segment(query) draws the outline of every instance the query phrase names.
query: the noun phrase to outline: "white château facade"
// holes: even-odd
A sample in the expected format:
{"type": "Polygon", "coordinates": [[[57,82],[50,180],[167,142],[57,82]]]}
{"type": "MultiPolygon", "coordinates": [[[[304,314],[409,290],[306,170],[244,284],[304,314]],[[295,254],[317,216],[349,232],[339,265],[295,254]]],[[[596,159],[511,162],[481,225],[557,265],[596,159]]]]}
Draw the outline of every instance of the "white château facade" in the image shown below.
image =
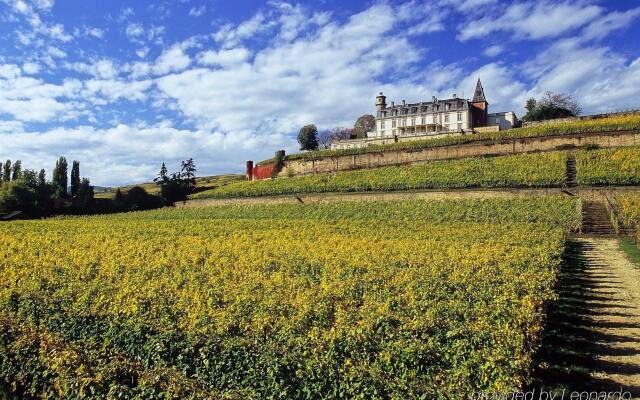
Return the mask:
{"type": "Polygon", "coordinates": [[[403,100],[399,105],[392,102],[388,106],[385,95],[381,92],[376,98],[375,130],[367,133],[367,138],[361,139],[352,139],[337,141],[331,144],[332,149],[360,147],[376,144],[386,144],[400,141],[422,139],[426,137],[433,137],[459,135],[485,130],[502,130],[509,129],[515,126],[517,122],[515,114],[511,112],[488,113],[488,105],[480,79],[478,80],[472,100],[460,98],[454,93],[449,99],[438,99],[434,96],[431,100],[417,103],[407,103],[403,100]]]}

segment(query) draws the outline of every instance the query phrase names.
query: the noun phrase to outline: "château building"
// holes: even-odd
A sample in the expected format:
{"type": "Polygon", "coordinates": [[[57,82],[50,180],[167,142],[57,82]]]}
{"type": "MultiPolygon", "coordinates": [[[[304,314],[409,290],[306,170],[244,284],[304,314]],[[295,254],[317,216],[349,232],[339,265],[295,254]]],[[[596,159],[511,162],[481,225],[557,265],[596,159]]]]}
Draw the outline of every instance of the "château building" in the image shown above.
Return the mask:
{"type": "Polygon", "coordinates": [[[472,100],[464,99],[454,94],[449,99],[439,99],[433,96],[431,100],[417,103],[406,103],[403,99],[400,104],[387,104],[386,97],[382,92],[376,98],[375,130],[367,133],[367,139],[354,139],[337,141],[331,144],[332,149],[360,147],[375,144],[386,144],[400,141],[422,139],[426,137],[452,136],[483,131],[493,131],[509,129],[515,126],[517,122],[514,112],[505,112],[489,113],[489,104],[486,98],[480,79],[478,79],[472,100]]]}

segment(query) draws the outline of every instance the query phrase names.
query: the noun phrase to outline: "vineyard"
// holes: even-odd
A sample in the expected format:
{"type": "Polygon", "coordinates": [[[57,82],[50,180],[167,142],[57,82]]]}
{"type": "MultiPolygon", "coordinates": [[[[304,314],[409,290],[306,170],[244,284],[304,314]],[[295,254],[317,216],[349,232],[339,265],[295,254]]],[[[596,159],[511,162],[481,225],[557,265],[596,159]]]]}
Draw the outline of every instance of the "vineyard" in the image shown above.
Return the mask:
{"type": "Polygon", "coordinates": [[[579,202],[562,196],[507,200],[382,202],[268,206],[235,206],[194,209],[168,209],[108,216],[12,222],[0,225],[0,380],[17,393],[44,398],[316,398],[320,397],[461,399],[474,390],[500,391],[520,388],[529,381],[530,368],[543,325],[545,304],[555,297],[553,288],[566,234],[580,226],[579,202]]]}
{"type": "MultiPolygon", "coordinates": [[[[321,157],[332,157],[386,151],[423,149],[462,144],[485,140],[496,140],[517,138],[540,137],[582,133],[623,131],[640,129],[640,114],[614,117],[534,126],[522,128],[517,128],[504,131],[478,133],[469,135],[401,142],[385,145],[375,145],[362,148],[357,148],[334,150],[323,150],[287,155],[285,160],[308,159],[315,159],[321,157]]],[[[262,163],[272,162],[275,160],[266,160],[262,163]]]]}
{"type": "Polygon", "coordinates": [[[591,150],[580,150],[576,154],[577,183],[585,185],[635,185],[640,183],[640,147],[620,147],[622,148],[591,150]]]}
{"type": "MultiPolygon", "coordinates": [[[[622,223],[627,226],[634,227],[640,226],[640,194],[636,192],[637,193],[631,193],[619,194],[614,197],[619,211],[619,215],[622,223]]],[[[637,230],[637,235],[636,243],[640,243],[640,230],[637,230]]]]}
{"type": "Polygon", "coordinates": [[[472,158],[448,161],[435,161],[419,165],[385,167],[328,174],[319,174],[307,176],[258,181],[235,182],[216,189],[202,192],[191,197],[195,199],[205,198],[248,197],[302,193],[373,191],[385,191],[436,188],[503,187],[543,187],[560,186],[565,183],[565,172],[566,154],[562,151],[548,153],[524,154],[499,157],[472,158]]]}

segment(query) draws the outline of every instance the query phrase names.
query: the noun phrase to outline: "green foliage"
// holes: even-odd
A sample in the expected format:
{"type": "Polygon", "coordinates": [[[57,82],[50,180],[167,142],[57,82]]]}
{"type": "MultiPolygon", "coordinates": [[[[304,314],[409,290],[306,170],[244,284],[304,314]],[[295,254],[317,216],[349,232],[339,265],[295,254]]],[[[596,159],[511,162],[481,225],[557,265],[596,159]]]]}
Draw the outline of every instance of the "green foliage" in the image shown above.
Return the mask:
{"type": "Polygon", "coordinates": [[[21,178],[22,170],[21,160],[18,160],[14,162],[12,169],[12,175],[11,180],[17,180],[21,178]]]}
{"type": "Polygon", "coordinates": [[[576,180],[578,184],[587,185],[635,185],[640,184],[640,147],[619,147],[621,148],[590,150],[581,150],[576,153],[576,180]]]}
{"type": "Polygon", "coordinates": [[[58,198],[67,198],[68,172],[68,166],[66,158],[61,156],[57,162],[53,172],[52,183],[54,190],[55,196],[58,198]]]}
{"type": "Polygon", "coordinates": [[[300,146],[300,150],[318,150],[318,143],[317,139],[318,131],[316,126],[312,124],[304,126],[300,129],[297,140],[300,146]]]}
{"type": "Polygon", "coordinates": [[[640,115],[624,116],[576,121],[510,129],[505,131],[479,133],[441,138],[401,142],[385,145],[374,145],[363,148],[358,148],[334,150],[324,150],[287,155],[286,160],[307,159],[316,159],[324,157],[334,157],[346,155],[373,153],[384,151],[407,150],[416,150],[463,144],[486,140],[496,140],[535,137],[541,137],[581,133],[618,131],[640,129],[640,115]]]}
{"type": "Polygon", "coordinates": [[[16,222],[0,225],[0,343],[0,379],[24,395],[41,398],[363,398],[372,399],[393,398],[464,399],[473,391],[507,392],[521,389],[528,381],[532,360],[543,328],[545,304],[556,296],[553,291],[567,229],[580,223],[574,199],[557,198],[432,202],[339,203],[318,205],[235,207],[200,209],[164,209],[148,212],[16,222]]]}
{"type": "Polygon", "coordinates": [[[80,168],[79,161],[74,160],[72,164],[71,174],[70,185],[71,196],[75,198],[78,194],[80,187],[81,180],[80,179],[80,168]]]}
{"type": "Polygon", "coordinates": [[[528,112],[523,118],[524,121],[539,121],[559,118],[576,117],[580,112],[580,107],[576,101],[571,96],[564,94],[555,94],[548,92],[544,97],[537,101],[535,99],[531,98],[527,101],[526,108],[528,112]]]}
{"type": "Polygon", "coordinates": [[[11,160],[6,160],[6,161],[3,166],[2,175],[2,182],[9,182],[11,179],[11,160]]]}
{"type": "Polygon", "coordinates": [[[17,210],[32,213],[37,210],[37,193],[35,189],[28,184],[30,183],[21,179],[10,181],[11,182],[3,182],[0,186],[0,210],[7,212],[17,210]]]}
{"type": "Polygon", "coordinates": [[[436,188],[503,187],[542,187],[563,185],[566,179],[565,172],[566,154],[562,152],[551,152],[497,157],[475,158],[447,161],[437,161],[408,166],[398,166],[325,174],[257,181],[248,181],[233,183],[216,189],[195,194],[191,197],[195,199],[202,198],[252,197],[260,196],[303,193],[373,191],[385,191],[436,188]]]}

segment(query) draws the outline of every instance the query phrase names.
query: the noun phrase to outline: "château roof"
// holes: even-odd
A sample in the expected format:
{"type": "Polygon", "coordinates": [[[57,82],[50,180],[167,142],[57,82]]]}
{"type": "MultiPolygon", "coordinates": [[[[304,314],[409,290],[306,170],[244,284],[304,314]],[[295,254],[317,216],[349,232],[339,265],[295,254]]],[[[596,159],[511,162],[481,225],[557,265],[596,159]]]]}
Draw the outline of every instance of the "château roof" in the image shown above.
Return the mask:
{"type": "Polygon", "coordinates": [[[472,102],[487,102],[482,85],[479,77],[478,79],[475,90],[474,95],[472,102]]]}
{"type": "Polygon", "coordinates": [[[469,109],[469,100],[456,97],[447,99],[436,99],[435,96],[431,102],[406,103],[400,104],[394,104],[383,109],[378,113],[378,117],[383,117],[407,115],[428,114],[436,112],[448,111],[465,110],[469,109]]]}

